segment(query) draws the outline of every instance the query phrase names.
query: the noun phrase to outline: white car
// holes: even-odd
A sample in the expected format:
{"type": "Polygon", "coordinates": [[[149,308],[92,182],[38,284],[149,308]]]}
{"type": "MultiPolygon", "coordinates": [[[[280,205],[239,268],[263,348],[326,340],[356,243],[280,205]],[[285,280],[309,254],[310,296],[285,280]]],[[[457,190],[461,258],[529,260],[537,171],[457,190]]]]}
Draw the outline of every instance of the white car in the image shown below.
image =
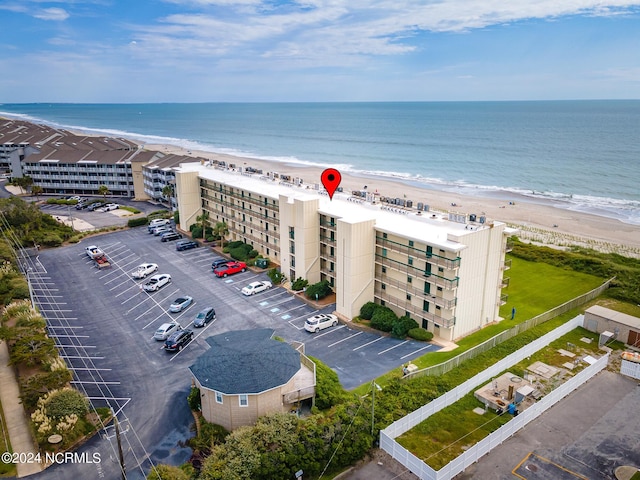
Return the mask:
{"type": "Polygon", "coordinates": [[[182,296],[174,300],[170,306],[169,311],[173,313],[181,312],[188,307],[193,303],[193,298],[190,296],[182,296]]]}
{"type": "Polygon", "coordinates": [[[166,340],[171,334],[178,330],[181,330],[182,328],[180,324],[176,322],[166,323],[161,325],[156,331],[154,335],[154,339],[160,341],[166,340]]]}
{"type": "Polygon", "coordinates": [[[142,263],[132,272],[131,276],[136,279],[143,279],[148,275],[157,271],[158,265],[154,263],[142,263]]]}
{"type": "Polygon", "coordinates": [[[154,228],[152,232],[155,236],[159,236],[164,233],[168,233],[173,231],[170,226],[164,225],[163,226],[159,226],[154,228]]]}
{"type": "Polygon", "coordinates": [[[339,323],[336,315],[332,314],[317,314],[317,315],[307,318],[304,327],[307,331],[314,333],[319,332],[317,331],[330,327],[335,326],[339,323]]]}
{"type": "Polygon", "coordinates": [[[103,253],[96,245],[92,245],[85,248],[85,251],[89,257],[93,259],[99,257],[103,255],[103,253]]]}
{"type": "Polygon", "coordinates": [[[109,203],[98,209],[95,211],[104,212],[111,211],[119,208],[119,205],[114,203],[109,203]]]}
{"type": "Polygon", "coordinates": [[[257,281],[251,283],[242,289],[241,291],[244,295],[249,296],[266,290],[272,288],[272,283],[269,281],[257,281]]]}
{"type": "Polygon", "coordinates": [[[145,291],[153,292],[158,290],[167,284],[171,282],[171,276],[168,274],[158,274],[151,277],[147,283],[143,287],[145,291]]]}

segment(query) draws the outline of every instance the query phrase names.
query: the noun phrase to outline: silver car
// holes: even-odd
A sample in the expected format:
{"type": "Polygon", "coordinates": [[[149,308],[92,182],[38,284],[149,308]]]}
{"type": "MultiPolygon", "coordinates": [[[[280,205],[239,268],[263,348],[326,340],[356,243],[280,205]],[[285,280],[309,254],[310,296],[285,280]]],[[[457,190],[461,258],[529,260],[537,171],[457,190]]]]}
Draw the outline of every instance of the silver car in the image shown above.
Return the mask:
{"type": "Polygon", "coordinates": [[[183,329],[180,324],[176,322],[171,322],[169,323],[165,323],[160,326],[156,331],[154,335],[154,339],[158,341],[163,341],[167,339],[170,335],[176,331],[183,329]]]}

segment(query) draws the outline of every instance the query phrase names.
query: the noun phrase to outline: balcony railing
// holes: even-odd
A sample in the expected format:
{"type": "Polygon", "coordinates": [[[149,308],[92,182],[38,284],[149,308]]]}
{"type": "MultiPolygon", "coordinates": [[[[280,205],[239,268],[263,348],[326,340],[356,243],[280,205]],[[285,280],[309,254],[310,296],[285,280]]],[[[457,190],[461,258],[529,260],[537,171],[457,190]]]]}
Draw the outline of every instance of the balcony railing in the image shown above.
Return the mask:
{"type": "Polygon", "coordinates": [[[451,279],[446,278],[431,272],[426,272],[416,266],[410,265],[376,254],[375,262],[380,265],[405,273],[411,273],[416,276],[420,275],[429,279],[429,283],[448,289],[452,289],[457,287],[459,281],[458,277],[451,279]]]}
{"type": "Polygon", "coordinates": [[[374,296],[380,300],[384,300],[386,304],[389,304],[414,314],[415,316],[414,320],[418,320],[422,318],[426,319],[443,328],[450,328],[455,325],[455,316],[450,318],[444,318],[441,316],[422,310],[421,308],[414,305],[409,301],[392,296],[388,294],[384,291],[376,287],[374,291],[374,296]]]}
{"type": "Polygon", "coordinates": [[[376,242],[377,246],[383,247],[395,252],[398,252],[412,256],[418,259],[426,259],[427,262],[437,266],[452,270],[458,268],[460,265],[460,256],[453,259],[431,253],[427,253],[423,250],[413,247],[395,242],[380,236],[376,236],[376,242]]]}
{"type": "Polygon", "coordinates": [[[377,278],[374,280],[378,283],[397,288],[399,291],[412,294],[417,298],[426,300],[445,309],[453,309],[457,304],[457,298],[449,300],[437,296],[430,293],[426,293],[422,290],[412,287],[410,284],[386,277],[381,278],[377,278]]]}

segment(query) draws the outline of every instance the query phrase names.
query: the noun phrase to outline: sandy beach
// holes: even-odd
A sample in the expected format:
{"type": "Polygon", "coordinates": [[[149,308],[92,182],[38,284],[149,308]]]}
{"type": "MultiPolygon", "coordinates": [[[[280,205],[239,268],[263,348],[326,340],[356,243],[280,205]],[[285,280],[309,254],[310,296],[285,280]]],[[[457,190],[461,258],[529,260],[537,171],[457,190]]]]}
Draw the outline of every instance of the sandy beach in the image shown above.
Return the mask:
{"type": "MultiPolygon", "coordinates": [[[[361,176],[343,171],[341,185],[346,192],[365,189],[369,192],[377,192],[382,196],[407,199],[428,204],[432,210],[470,214],[485,215],[489,219],[501,221],[520,229],[519,238],[542,244],[560,247],[575,245],[593,248],[600,251],[615,252],[629,256],[640,257],[640,226],[627,224],[615,219],[555,207],[550,200],[547,204],[535,203],[532,198],[509,195],[504,198],[484,196],[471,196],[442,191],[436,187],[422,186],[396,179],[377,176],[361,176]]],[[[169,154],[186,155],[221,161],[238,166],[248,167],[302,178],[305,184],[320,183],[322,168],[262,160],[201,151],[193,151],[170,145],[147,145],[143,148],[169,154]]]]}

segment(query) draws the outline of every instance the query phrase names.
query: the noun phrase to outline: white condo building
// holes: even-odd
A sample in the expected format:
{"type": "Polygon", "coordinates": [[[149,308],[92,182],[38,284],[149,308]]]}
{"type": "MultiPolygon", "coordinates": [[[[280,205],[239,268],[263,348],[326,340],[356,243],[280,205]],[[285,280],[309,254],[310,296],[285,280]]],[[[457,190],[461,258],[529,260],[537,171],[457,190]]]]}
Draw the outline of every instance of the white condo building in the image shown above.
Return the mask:
{"type": "Polygon", "coordinates": [[[281,271],[291,280],[301,277],[312,283],[327,279],[336,292],[336,313],[347,319],[357,316],[362,305],[370,300],[390,307],[399,315],[409,315],[422,327],[447,340],[455,340],[479,329],[491,322],[500,320],[498,307],[506,301],[501,291],[507,282],[504,273],[508,266],[505,260],[508,237],[517,232],[502,223],[478,215],[446,214],[430,211],[422,203],[417,210],[410,201],[395,201],[406,206],[381,202],[378,196],[362,192],[363,197],[337,192],[331,201],[323,188],[273,173],[252,173],[224,165],[191,163],[183,165],[175,171],[176,192],[181,228],[186,230],[204,210],[209,211],[211,224],[223,221],[229,226],[228,240],[242,240],[281,266],[281,271]]]}

